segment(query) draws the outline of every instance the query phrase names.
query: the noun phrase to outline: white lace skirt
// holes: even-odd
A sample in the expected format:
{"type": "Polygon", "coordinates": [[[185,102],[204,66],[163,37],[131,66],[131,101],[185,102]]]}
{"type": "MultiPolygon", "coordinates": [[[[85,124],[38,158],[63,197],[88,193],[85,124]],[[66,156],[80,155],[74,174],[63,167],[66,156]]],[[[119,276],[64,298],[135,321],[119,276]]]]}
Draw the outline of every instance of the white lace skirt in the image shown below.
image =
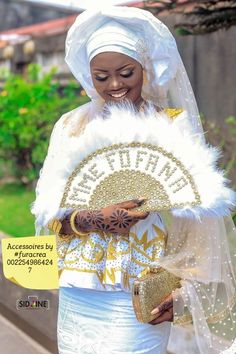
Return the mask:
{"type": "Polygon", "coordinates": [[[131,293],[120,291],[99,291],[91,289],[79,288],[71,288],[61,287],[59,290],[59,304],[57,330],[59,354],[129,354],[133,353],[140,354],[164,354],[166,351],[170,330],[170,322],[165,322],[158,325],[143,324],[137,321],[133,310],[131,293]]]}

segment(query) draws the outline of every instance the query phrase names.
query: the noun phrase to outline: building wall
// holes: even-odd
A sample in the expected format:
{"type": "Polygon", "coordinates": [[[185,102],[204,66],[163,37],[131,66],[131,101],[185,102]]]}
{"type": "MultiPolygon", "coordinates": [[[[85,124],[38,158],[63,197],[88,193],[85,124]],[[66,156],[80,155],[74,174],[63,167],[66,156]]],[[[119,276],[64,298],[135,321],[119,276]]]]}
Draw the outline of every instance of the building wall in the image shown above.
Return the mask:
{"type": "MultiPolygon", "coordinates": [[[[236,101],[235,97],[236,75],[235,65],[236,51],[236,47],[234,44],[236,36],[236,25],[228,30],[223,30],[200,36],[176,36],[177,44],[195,93],[199,109],[207,118],[222,123],[227,116],[232,115],[236,117],[236,101]]],[[[0,67],[5,66],[21,70],[22,65],[27,65],[31,60],[35,60],[43,65],[44,70],[47,70],[51,64],[56,65],[58,60],[59,73],[64,77],[67,75],[71,78],[69,71],[64,61],[64,43],[66,34],[61,34],[57,36],[40,38],[36,39],[36,52],[34,56],[24,58],[19,45],[16,50],[11,67],[8,61],[1,58],[1,49],[0,52],[0,67]]],[[[174,35],[173,25],[176,21],[176,17],[161,18],[161,20],[167,24],[174,35]]],[[[44,16],[56,16],[55,10],[47,11],[40,9],[44,16]]],[[[37,13],[29,19],[24,19],[24,21],[32,21],[35,15],[37,22],[42,21],[42,17],[37,13]]],[[[13,0],[14,9],[21,6],[21,14],[23,17],[23,5],[16,5],[13,0]]],[[[32,6],[27,5],[29,13],[34,10],[32,6]]],[[[7,1],[0,0],[0,6],[7,1]]],[[[0,7],[0,16],[3,17],[2,13],[0,7]]],[[[2,22],[0,17],[0,24],[1,27],[2,22]]]]}
{"type": "Polygon", "coordinates": [[[32,4],[11,0],[0,0],[0,31],[8,30],[8,29],[21,27],[54,19],[67,16],[72,13],[65,11],[47,7],[43,6],[39,6],[32,4]]]}

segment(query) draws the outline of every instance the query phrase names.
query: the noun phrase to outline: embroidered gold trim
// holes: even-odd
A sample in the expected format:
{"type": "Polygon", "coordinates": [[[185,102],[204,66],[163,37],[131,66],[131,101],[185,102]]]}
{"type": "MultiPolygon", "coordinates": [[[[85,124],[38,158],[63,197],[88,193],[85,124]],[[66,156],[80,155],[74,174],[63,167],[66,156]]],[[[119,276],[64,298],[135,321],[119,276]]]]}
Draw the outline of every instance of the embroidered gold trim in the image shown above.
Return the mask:
{"type": "Polygon", "coordinates": [[[61,240],[66,242],[70,242],[75,236],[74,234],[70,235],[71,234],[58,234],[58,236],[61,240]]]}
{"type": "MultiPolygon", "coordinates": [[[[130,233],[129,237],[121,235],[117,235],[117,238],[113,238],[111,234],[108,242],[107,249],[97,242],[87,237],[87,239],[83,238],[81,242],[71,249],[66,250],[64,257],[60,259],[64,260],[64,269],[73,270],[78,270],[82,272],[89,272],[96,273],[100,281],[103,282],[108,276],[115,285],[115,274],[117,271],[121,271],[123,275],[123,282],[125,287],[130,289],[129,279],[136,278],[137,275],[130,274],[119,266],[107,267],[102,271],[96,269],[80,268],[72,268],[71,265],[84,259],[88,266],[93,264],[95,266],[103,260],[106,255],[106,260],[115,261],[120,256],[131,253],[132,254],[132,248],[141,255],[141,254],[147,259],[146,263],[139,262],[142,267],[148,267],[149,261],[153,261],[153,252],[157,250],[152,248],[152,256],[145,252],[147,250],[154,245],[163,250],[165,243],[165,234],[159,227],[154,224],[151,224],[156,234],[154,238],[148,241],[148,233],[146,230],[139,239],[136,233],[130,233]],[[66,260],[66,256],[81,247],[81,254],[77,257],[70,260],[66,260]],[[83,249],[87,242],[92,250],[91,258],[86,257],[83,252],[83,249]],[[125,243],[125,249],[117,252],[116,246],[122,239],[125,243]],[[142,246],[142,249],[141,249],[137,246],[142,246]],[[130,242],[131,238],[133,242],[130,242]]],[[[140,264],[132,255],[131,257],[131,261],[135,261],[133,263],[140,264]]],[[[105,237],[103,232],[99,232],[101,236],[105,237]]],[[[58,255],[59,257],[59,250],[58,255]]]]}
{"type": "Polygon", "coordinates": [[[170,108],[166,108],[165,110],[164,108],[165,113],[167,114],[169,118],[174,119],[181,113],[183,112],[183,109],[170,108]]]}
{"type": "Polygon", "coordinates": [[[207,322],[210,324],[214,324],[226,318],[229,314],[231,310],[232,310],[236,303],[236,292],[233,297],[230,300],[230,302],[228,306],[223,310],[219,312],[214,315],[210,316],[207,318],[207,322]]]}
{"type": "MultiPolygon", "coordinates": [[[[236,292],[235,295],[231,298],[230,303],[225,309],[219,312],[214,315],[210,316],[208,316],[206,320],[208,324],[216,324],[226,318],[230,313],[230,312],[236,304],[236,292]]],[[[192,317],[189,313],[188,315],[178,316],[174,316],[174,324],[181,324],[190,323],[194,320],[192,320],[192,317]]]]}
{"type": "Polygon", "coordinates": [[[102,283],[103,277],[103,272],[100,272],[96,270],[83,269],[79,268],[73,268],[65,266],[63,269],[64,270],[76,271],[79,272],[94,273],[96,274],[102,286],[105,288],[105,284],[102,283]]]}
{"type": "Polygon", "coordinates": [[[174,316],[173,324],[175,325],[191,323],[192,321],[192,316],[190,315],[185,315],[181,316],[174,316]]]}
{"type": "Polygon", "coordinates": [[[59,279],[63,271],[63,269],[60,269],[58,272],[58,273],[59,279]]]}
{"type": "Polygon", "coordinates": [[[146,230],[143,234],[141,238],[139,239],[136,233],[132,232],[130,232],[130,238],[134,238],[133,239],[137,245],[143,245],[143,250],[145,251],[146,249],[160,241],[159,239],[161,239],[162,242],[166,237],[166,236],[162,230],[157,226],[155,224],[151,224],[154,229],[156,233],[156,237],[152,238],[151,240],[147,241],[148,231],[146,230]]]}

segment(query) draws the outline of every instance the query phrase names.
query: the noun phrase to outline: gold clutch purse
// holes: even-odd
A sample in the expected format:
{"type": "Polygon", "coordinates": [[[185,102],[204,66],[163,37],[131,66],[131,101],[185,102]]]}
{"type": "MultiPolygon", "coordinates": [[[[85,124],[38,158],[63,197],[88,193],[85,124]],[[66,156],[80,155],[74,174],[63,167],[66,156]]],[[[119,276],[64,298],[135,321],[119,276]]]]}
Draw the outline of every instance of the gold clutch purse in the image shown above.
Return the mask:
{"type": "Polygon", "coordinates": [[[151,267],[147,269],[147,273],[140,278],[136,278],[133,284],[132,293],[132,300],[135,314],[138,321],[145,323],[149,322],[156,318],[156,315],[151,315],[151,311],[161,303],[164,299],[166,297],[171,294],[173,290],[181,287],[180,281],[181,279],[161,267],[151,267]]]}

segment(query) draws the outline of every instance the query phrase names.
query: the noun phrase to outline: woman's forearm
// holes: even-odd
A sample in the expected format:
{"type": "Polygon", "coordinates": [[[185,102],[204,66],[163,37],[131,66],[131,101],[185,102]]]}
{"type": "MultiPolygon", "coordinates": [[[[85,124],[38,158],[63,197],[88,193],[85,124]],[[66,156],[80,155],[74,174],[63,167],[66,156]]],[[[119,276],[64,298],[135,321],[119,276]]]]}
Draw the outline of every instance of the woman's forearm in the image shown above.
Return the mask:
{"type": "MultiPolygon", "coordinates": [[[[76,216],[74,220],[74,226],[75,226],[77,231],[80,232],[88,232],[92,230],[92,228],[89,222],[88,221],[87,215],[87,211],[78,211],[78,213],[76,216]]],[[[71,222],[71,217],[72,213],[70,213],[62,220],[61,221],[62,227],[60,231],[60,234],[63,234],[70,235],[74,233],[74,230],[72,229],[71,222]]]]}
{"type": "Polygon", "coordinates": [[[92,211],[89,210],[75,211],[65,217],[61,222],[62,226],[59,234],[75,234],[79,235],[80,232],[83,233],[100,230],[101,231],[110,232],[116,234],[128,234],[131,227],[139,221],[144,219],[148,216],[148,212],[137,211],[131,210],[141,206],[145,201],[144,197],[140,199],[136,199],[108,206],[100,210],[96,210],[92,211]]]}

